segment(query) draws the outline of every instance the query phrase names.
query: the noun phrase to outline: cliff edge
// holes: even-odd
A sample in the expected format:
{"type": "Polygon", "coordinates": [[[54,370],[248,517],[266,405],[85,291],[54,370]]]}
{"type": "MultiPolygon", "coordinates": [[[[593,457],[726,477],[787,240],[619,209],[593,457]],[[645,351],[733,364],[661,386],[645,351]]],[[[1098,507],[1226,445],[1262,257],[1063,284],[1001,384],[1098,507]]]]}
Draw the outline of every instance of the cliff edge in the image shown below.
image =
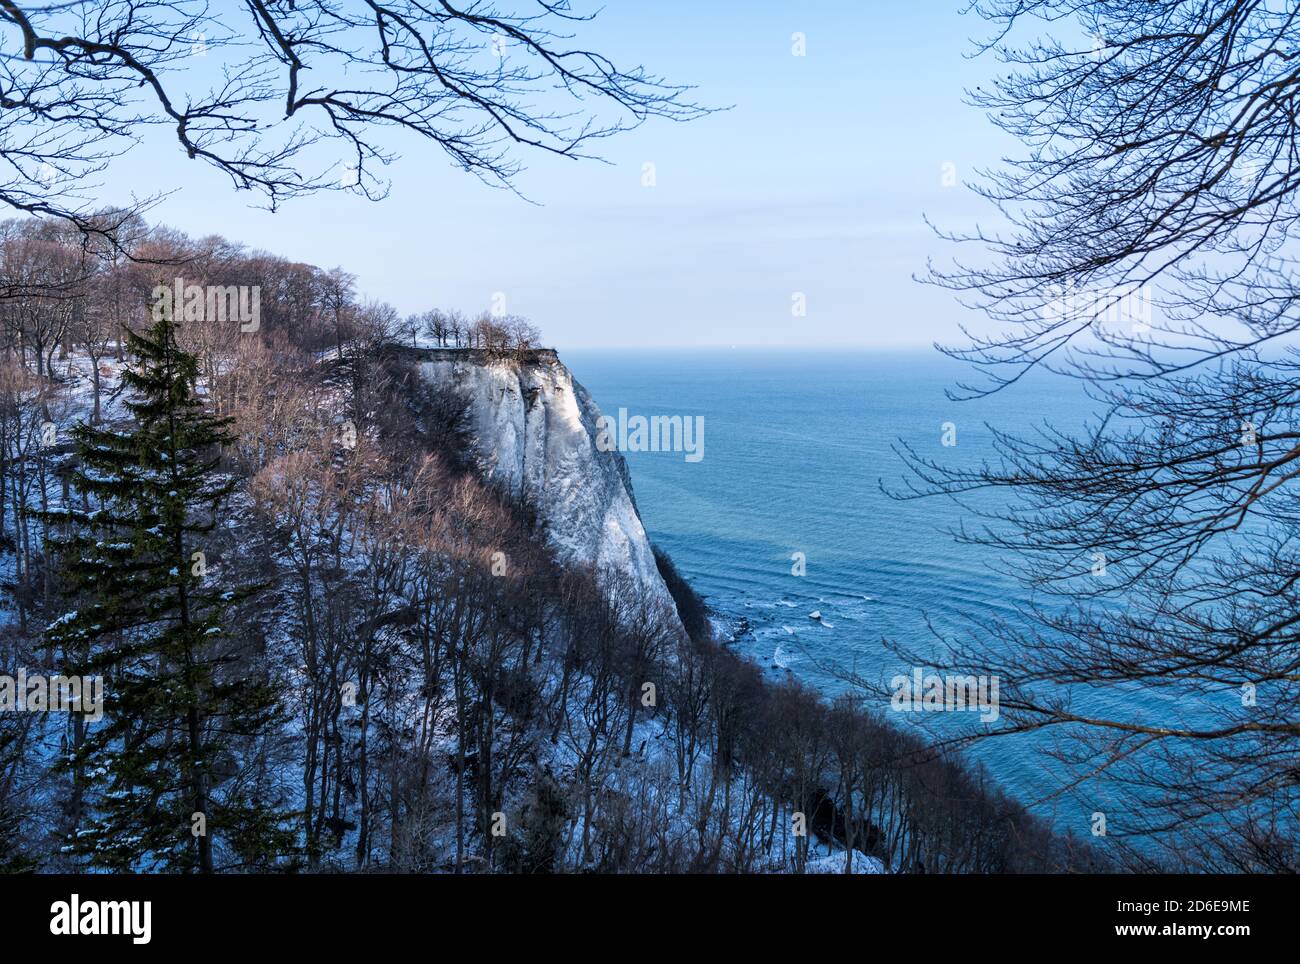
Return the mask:
{"type": "Polygon", "coordinates": [[[677,611],[657,566],[635,502],[630,476],[621,452],[599,450],[595,442],[600,408],[549,348],[500,355],[473,349],[410,349],[422,378],[459,391],[467,400],[474,452],[485,475],[535,507],[549,543],[563,561],[593,564],[600,573],[625,573],[640,591],[665,603],[671,613],[677,611]]]}

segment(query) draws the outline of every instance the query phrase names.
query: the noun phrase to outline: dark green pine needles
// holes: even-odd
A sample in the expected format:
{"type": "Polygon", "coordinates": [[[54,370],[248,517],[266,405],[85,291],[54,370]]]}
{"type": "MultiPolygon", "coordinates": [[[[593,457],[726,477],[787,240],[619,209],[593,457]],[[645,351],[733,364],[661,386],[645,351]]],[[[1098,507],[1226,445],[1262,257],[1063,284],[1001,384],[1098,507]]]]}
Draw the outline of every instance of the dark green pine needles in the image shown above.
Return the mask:
{"type": "Polygon", "coordinates": [[[223,612],[256,590],[232,585],[228,564],[218,580],[208,573],[205,550],[236,481],[220,471],[221,448],[230,442],[229,420],[213,416],[196,394],[197,360],[177,346],[175,322],[162,316],[143,334],[128,333],[129,370],[124,373],[134,425],[123,431],[80,425],[75,429],[76,457],[70,480],[76,496],[46,519],[72,611],[51,623],[45,637],[64,673],[105,678],[105,713],[97,723],[77,715],[70,726],[67,766],[70,771],[65,850],[111,870],[200,871],[265,866],[291,846],[283,815],[244,771],[253,747],[280,724],[281,712],[274,688],[223,633],[223,612]]]}

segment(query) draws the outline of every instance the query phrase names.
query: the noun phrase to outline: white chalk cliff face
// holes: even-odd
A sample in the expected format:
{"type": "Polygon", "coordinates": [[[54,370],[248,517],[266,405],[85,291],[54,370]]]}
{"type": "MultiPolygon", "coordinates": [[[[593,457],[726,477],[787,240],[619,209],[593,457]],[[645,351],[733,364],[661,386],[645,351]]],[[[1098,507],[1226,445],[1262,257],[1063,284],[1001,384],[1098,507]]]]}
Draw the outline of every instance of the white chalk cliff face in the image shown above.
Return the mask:
{"type": "Polygon", "coordinates": [[[648,596],[666,602],[669,612],[677,613],[659,572],[634,501],[629,473],[620,452],[599,450],[595,442],[600,411],[594,401],[552,351],[538,350],[526,360],[486,358],[482,353],[451,349],[425,349],[420,367],[422,377],[456,387],[469,401],[470,426],[478,459],[485,473],[536,508],[549,541],[562,560],[593,563],[600,572],[613,570],[630,575],[638,588],[648,596]]]}

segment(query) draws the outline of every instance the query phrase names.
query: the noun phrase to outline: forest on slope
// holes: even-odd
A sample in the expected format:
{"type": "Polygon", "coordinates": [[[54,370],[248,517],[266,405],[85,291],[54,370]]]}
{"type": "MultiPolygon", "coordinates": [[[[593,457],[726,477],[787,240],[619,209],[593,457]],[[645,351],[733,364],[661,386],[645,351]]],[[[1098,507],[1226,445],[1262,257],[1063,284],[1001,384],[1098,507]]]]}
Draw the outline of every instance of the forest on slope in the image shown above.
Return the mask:
{"type": "Polygon", "coordinates": [[[849,695],[831,702],[793,681],[773,683],[713,637],[703,604],[665,556],[656,555],[687,633],[616,574],[557,562],[530,507],[491,485],[477,466],[460,396],[420,379],[403,343],[486,348],[487,364],[522,364],[539,335],[526,321],[437,311],[404,318],[385,304],[359,301],[352,276],[131,220],[123,242],[95,247],[81,230],[25,219],[0,229],[0,557],[3,561],[0,670],[103,676],[103,718],[51,711],[0,713],[0,866],[13,870],[543,872],[990,872],[1087,870],[1106,866],[1091,845],[1060,837],[959,757],[931,749],[849,695]],[[157,304],[178,283],[208,291],[256,288],[256,317],[157,304]]]}

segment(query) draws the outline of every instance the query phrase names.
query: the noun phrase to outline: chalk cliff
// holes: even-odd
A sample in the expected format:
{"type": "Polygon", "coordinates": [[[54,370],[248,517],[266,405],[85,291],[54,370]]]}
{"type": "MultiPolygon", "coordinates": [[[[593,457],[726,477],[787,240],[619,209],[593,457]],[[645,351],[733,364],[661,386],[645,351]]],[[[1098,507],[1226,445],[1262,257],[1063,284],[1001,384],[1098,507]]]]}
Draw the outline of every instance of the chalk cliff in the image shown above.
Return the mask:
{"type": "Polygon", "coordinates": [[[598,571],[626,573],[647,596],[663,600],[674,613],[670,595],[658,571],[642,521],[639,516],[626,463],[618,451],[600,451],[595,442],[600,410],[587,391],[575,380],[553,350],[545,349],[498,358],[481,351],[460,349],[420,349],[416,355],[422,377],[457,389],[468,399],[470,424],[476,455],[485,474],[536,507],[548,539],[562,560],[596,564],[598,571]]]}

